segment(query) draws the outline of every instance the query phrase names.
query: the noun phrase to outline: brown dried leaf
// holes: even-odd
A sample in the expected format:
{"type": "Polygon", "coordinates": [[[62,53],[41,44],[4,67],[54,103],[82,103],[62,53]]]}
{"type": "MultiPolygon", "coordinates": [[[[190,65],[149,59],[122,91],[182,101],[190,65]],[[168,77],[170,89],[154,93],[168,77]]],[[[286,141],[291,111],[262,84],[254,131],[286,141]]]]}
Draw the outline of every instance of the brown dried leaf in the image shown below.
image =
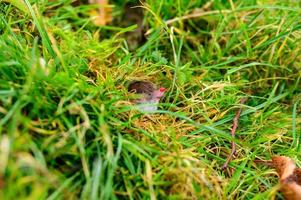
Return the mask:
{"type": "Polygon", "coordinates": [[[283,194],[284,195],[286,200],[300,200],[301,198],[301,189],[300,185],[294,182],[290,183],[282,183],[281,188],[281,190],[283,194]]]}
{"type": "Polygon", "coordinates": [[[273,166],[276,170],[279,176],[281,186],[281,190],[283,194],[287,200],[297,200],[301,199],[301,169],[296,167],[296,165],[294,161],[290,158],[282,156],[274,156],[272,159],[273,166]]]}
{"type": "Polygon", "coordinates": [[[273,166],[276,170],[280,178],[280,180],[284,180],[288,177],[293,173],[296,166],[293,160],[287,157],[281,156],[274,156],[276,157],[272,157],[273,166]]]}
{"type": "Polygon", "coordinates": [[[99,5],[99,7],[98,9],[91,12],[91,16],[95,19],[93,21],[95,25],[99,26],[103,26],[111,22],[112,20],[112,7],[111,9],[108,5],[108,0],[89,0],[90,5],[91,4],[95,4],[99,5]]]}

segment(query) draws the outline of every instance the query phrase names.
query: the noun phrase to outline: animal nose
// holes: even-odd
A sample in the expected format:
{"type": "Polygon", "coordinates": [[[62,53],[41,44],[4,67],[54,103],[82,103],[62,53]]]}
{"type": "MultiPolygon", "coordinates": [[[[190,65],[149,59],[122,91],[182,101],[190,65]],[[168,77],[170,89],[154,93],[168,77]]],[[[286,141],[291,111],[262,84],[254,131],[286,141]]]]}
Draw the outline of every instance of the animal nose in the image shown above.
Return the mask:
{"type": "Polygon", "coordinates": [[[162,86],[159,90],[160,92],[164,92],[166,89],[163,87],[162,86]]]}

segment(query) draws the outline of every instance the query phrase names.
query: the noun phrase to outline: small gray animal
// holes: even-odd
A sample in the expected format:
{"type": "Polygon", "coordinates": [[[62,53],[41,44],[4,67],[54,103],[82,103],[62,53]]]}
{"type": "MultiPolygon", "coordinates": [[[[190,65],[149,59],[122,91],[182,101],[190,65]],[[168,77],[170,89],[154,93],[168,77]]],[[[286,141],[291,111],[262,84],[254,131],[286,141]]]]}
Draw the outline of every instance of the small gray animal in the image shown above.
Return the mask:
{"type": "Polygon", "coordinates": [[[135,81],[129,84],[128,91],[134,93],[135,93],[139,95],[137,99],[134,102],[138,105],[138,109],[141,111],[149,112],[158,110],[158,104],[161,98],[163,97],[166,90],[163,86],[158,89],[153,83],[146,81],[135,81]]]}

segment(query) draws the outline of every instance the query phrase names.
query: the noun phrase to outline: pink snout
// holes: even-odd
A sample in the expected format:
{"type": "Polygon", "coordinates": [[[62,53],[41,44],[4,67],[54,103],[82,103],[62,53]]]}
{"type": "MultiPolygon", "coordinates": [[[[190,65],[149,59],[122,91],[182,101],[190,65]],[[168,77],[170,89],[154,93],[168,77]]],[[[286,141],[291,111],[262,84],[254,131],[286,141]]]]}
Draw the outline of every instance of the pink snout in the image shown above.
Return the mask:
{"type": "Polygon", "coordinates": [[[159,89],[154,91],[153,93],[153,97],[155,98],[159,98],[159,99],[164,96],[164,94],[166,90],[164,87],[162,87],[159,89]]]}

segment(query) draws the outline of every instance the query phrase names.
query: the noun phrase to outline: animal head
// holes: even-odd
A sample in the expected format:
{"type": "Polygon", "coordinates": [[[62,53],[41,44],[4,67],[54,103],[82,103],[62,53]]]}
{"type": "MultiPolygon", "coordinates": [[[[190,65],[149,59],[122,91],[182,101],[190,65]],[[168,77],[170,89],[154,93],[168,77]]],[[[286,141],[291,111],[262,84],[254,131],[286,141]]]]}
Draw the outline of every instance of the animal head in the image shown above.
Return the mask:
{"type": "Polygon", "coordinates": [[[128,92],[136,93],[139,97],[138,96],[136,100],[133,101],[138,104],[139,104],[139,109],[143,111],[153,111],[157,110],[157,105],[162,97],[163,97],[166,90],[164,87],[162,87],[158,89],[157,88],[153,83],[145,81],[135,81],[130,84],[128,90],[130,91],[128,92]]]}
{"type": "Polygon", "coordinates": [[[153,99],[156,99],[161,100],[159,99],[163,97],[166,90],[164,87],[162,87],[158,89],[153,91],[151,95],[152,100],[153,99]]]}

